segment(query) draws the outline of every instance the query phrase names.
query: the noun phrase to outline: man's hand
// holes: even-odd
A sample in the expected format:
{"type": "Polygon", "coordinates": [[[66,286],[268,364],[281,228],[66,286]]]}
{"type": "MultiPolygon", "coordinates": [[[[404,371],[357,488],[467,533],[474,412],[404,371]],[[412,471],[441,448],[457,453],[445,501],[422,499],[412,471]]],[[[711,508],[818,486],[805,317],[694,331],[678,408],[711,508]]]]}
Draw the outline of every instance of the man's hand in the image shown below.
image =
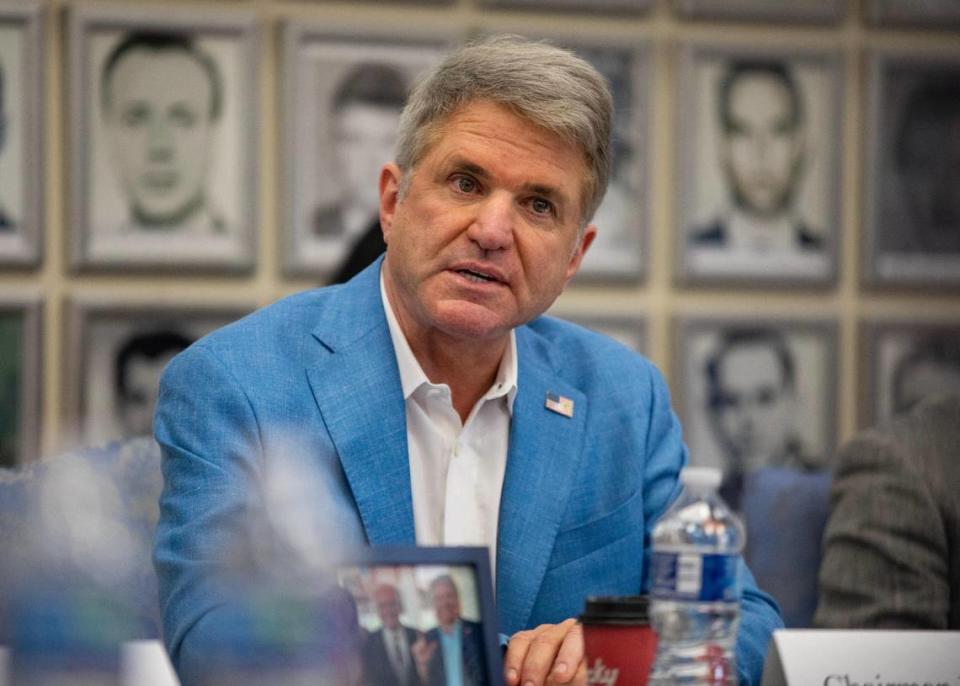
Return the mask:
{"type": "Polygon", "coordinates": [[[571,618],[559,624],[545,624],[528,631],[522,631],[513,635],[508,644],[505,659],[505,679],[508,686],[548,686],[552,684],[572,684],[576,686],[586,686],[586,668],[582,627],[576,620],[571,618]]]}

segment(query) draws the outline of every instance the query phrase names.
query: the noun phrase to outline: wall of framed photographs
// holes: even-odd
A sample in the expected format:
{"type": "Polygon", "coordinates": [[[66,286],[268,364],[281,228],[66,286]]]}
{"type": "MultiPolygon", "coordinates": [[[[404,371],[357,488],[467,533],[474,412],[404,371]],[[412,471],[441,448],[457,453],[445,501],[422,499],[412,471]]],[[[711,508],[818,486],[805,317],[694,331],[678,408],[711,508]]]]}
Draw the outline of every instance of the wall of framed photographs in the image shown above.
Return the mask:
{"type": "Polygon", "coordinates": [[[136,372],[123,363],[140,352],[159,364],[201,333],[289,293],[329,281],[370,235],[375,179],[364,185],[394,141],[389,133],[409,83],[447,49],[471,36],[505,31],[550,39],[579,51],[608,77],[616,90],[615,177],[597,220],[602,233],[582,272],[554,307],[554,313],[581,321],[647,353],[667,375],[694,451],[715,462],[738,431],[726,412],[735,389],[722,384],[736,341],[755,346],[751,371],[759,376],[764,344],[792,369],[797,443],[791,458],[824,463],[838,441],[892,411],[927,377],[935,364],[960,364],[960,19],[952,2],[898,0],[419,0],[185,0],[167,1],[4,0],[0,2],[0,257],[0,461],[10,464],[56,453],[78,442],[106,440],[138,422],[136,372]],[[167,56],[149,64],[159,82],[193,90],[192,106],[157,101],[173,127],[158,134],[138,100],[170,91],[137,92],[149,50],[167,56]]]}

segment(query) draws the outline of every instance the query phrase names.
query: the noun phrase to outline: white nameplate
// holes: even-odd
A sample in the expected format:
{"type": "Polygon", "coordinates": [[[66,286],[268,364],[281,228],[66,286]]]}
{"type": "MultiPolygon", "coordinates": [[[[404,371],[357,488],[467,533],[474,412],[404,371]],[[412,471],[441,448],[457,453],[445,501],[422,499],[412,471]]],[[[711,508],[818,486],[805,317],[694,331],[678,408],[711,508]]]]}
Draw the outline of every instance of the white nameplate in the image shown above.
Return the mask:
{"type": "Polygon", "coordinates": [[[775,632],[769,648],[761,686],[960,686],[960,632],[849,630],[780,630],[775,632]]]}

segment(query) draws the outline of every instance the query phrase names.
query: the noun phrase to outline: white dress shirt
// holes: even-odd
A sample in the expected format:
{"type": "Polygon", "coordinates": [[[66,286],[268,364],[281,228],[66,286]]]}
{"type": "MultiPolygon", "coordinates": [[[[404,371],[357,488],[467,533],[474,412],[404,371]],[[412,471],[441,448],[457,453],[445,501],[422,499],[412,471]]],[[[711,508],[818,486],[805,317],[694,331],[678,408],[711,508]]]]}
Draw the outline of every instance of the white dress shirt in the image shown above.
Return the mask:
{"type": "Polygon", "coordinates": [[[506,465],[512,409],[517,387],[517,359],[515,334],[511,330],[508,343],[492,387],[477,401],[464,424],[453,406],[450,388],[445,384],[434,384],[427,377],[412,351],[398,323],[387,296],[381,274],[381,295],[398,364],[402,390],[405,401],[408,450],[416,539],[418,546],[486,546],[489,550],[494,575],[500,498],[506,465]]]}

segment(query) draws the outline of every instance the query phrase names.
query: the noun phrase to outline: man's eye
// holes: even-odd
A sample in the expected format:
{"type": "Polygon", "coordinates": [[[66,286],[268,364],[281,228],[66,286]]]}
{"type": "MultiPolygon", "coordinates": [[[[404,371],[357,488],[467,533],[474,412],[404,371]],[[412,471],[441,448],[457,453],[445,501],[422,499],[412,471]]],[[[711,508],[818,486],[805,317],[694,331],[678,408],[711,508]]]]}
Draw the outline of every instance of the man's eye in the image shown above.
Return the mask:
{"type": "Polygon", "coordinates": [[[174,126],[186,128],[194,126],[197,118],[196,114],[189,108],[182,105],[178,105],[171,108],[169,112],[169,119],[174,126]]]}
{"type": "Polygon", "coordinates": [[[454,180],[455,186],[458,191],[464,193],[472,193],[476,191],[478,187],[476,180],[467,176],[457,176],[454,180]]]}
{"type": "Polygon", "coordinates": [[[135,127],[145,124],[149,116],[149,112],[148,107],[142,104],[136,104],[128,107],[123,111],[121,119],[123,124],[128,127],[135,127]]]}
{"type": "Polygon", "coordinates": [[[551,202],[542,198],[535,198],[531,200],[530,206],[534,213],[544,215],[552,213],[553,206],[551,202]]]}

